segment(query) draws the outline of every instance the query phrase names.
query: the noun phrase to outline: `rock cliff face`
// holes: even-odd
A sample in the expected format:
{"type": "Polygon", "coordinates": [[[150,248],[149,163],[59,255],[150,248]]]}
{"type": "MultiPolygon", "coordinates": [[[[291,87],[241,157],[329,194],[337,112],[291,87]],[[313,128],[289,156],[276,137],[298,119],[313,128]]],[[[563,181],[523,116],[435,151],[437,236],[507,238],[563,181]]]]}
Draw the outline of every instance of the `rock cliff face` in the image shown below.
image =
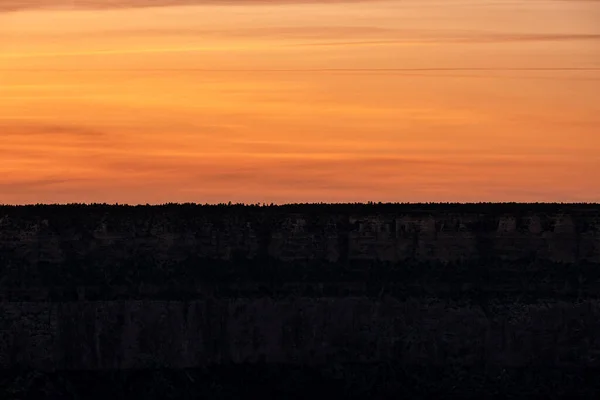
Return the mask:
{"type": "Polygon", "coordinates": [[[189,368],[232,363],[256,363],[321,366],[331,364],[390,362],[407,365],[434,366],[451,365],[505,367],[541,366],[548,367],[600,367],[600,342],[597,335],[600,330],[600,303],[596,301],[571,302],[547,300],[530,304],[497,302],[486,308],[466,302],[424,298],[401,301],[391,298],[379,300],[357,297],[331,299],[305,298],[275,299],[225,299],[189,301],[130,301],[39,303],[0,303],[1,320],[0,368],[37,368],[43,370],[84,370],[158,368],[189,368]]]}
{"type": "Polygon", "coordinates": [[[155,366],[184,368],[223,363],[256,362],[298,364],[397,362],[413,365],[491,365],[513,367],[529,365],[600,366],[598,295],[600,291],[600,206],[594,205],[309,205],[265,207],[171,205],[154,207],[62,206],[0,207],[0,367],[33,367],[42,369],[91,370],[140,368],[155,366]]]}
{"type": "Polygon", "coordinates": [[[545,211],[541,205],[537,211],[535,205],[497,205],[493,208],[474,205],[429,207],[422,209],[412,206],[349,208],[305,205],[290,209],[275,207],[223,207],[216,209],[199,206],[141,207],[79,206],[0,207],[0,252],[6,262],[33,266],[43,264],[45,269],[62,264],[74,265],[87,262],[131,266],[132,262],[161,265],[171,265],[195,258],[239,263],[244,260],[260,261],[269,259],[284,262],[300,261],[325,263],[368,262],[398,263],[408,260],[447,262],[468,262],[482,260],[542,260],[567,263],[585,262],[600,263],[600,207],[585,205],[558,205],[545,211]]]}

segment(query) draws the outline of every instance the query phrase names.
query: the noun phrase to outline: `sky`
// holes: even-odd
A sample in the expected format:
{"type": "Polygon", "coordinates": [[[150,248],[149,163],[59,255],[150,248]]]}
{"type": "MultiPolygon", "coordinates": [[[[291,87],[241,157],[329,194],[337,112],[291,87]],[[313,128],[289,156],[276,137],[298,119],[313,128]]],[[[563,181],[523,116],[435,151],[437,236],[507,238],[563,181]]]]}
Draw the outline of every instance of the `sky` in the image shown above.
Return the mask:
{"type": "Polygon", "coordinates": [[[386,1],[234,0],[0,0],[0,204],[96,202],[141,204],[175,202],[216,203],[220,202],[269,203],[312,202],[476,202],[480,201],[573,202],[600,202],[600,156],[600,0],[390,0],[386,1]]]}

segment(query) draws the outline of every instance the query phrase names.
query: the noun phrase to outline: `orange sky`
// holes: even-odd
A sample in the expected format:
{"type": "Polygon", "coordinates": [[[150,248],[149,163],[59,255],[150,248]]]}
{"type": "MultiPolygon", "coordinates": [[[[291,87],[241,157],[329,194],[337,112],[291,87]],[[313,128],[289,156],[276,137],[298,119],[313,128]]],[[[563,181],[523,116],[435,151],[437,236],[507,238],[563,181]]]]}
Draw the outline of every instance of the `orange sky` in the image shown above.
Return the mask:
{"type": "Polygon", "coordinates": [[[600,201],[600,147],[600,1],[535,0],[412,0],[353,2],[233,1],[223,6],[219,1],[133,0],[106,1],[94,0],[7,0],[0,5],[0,203],[74,202],[145,203],[180,202],[215,202],[492,201],[600,201]],[[162,7],[142,7],[149,2],[162,7]]]}

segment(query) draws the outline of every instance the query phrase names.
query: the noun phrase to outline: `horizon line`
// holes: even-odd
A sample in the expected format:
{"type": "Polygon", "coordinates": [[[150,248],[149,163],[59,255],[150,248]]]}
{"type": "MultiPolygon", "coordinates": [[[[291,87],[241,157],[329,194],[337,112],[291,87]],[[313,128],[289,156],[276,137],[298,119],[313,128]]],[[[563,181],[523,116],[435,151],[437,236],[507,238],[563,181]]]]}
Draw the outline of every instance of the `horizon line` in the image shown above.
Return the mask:
{"type": "Polygon", "coordinates": [[[217,206],[228,207],[271,207],[294,206],[322,206],[345,205],[362,205],[366,206],[389,205],[416,205],[420,206],[425,205],[509,205],[575,205],[600,206],[600,202],[520,202],[516,201],[510,202],[411,202],[379,202],[370,201],[366,202],[315,202],[293,203],[277,203],[273,202],[241,203],[226,202],[218,203],[173,202],[163,203],[122,203],[118,202],[114,203],[79,203],[75,202],[71,203],[38,203],[6,204],[0,203],[0,207],[25,207],[48,206],[113,206],[136,207],[184,206],[204,206],[213,207],[217,206]]]}

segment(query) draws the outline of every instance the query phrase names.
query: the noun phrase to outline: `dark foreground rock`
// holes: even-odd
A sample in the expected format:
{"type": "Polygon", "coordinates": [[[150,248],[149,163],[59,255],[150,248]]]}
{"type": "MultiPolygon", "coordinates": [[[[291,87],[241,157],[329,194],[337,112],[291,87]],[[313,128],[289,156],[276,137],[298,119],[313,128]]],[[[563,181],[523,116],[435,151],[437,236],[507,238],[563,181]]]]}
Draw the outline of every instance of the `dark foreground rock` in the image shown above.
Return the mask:
{"type": "Polygon", "coordinates": [[[49,398],[73,399],[82,398],[92,400],[144,398],[149,399],[207,399],[276,398],[297,399],[320,398],[338,399],[393,398],[417,399],[424,398],[447,399],[467,398],[478,399],[494,396],[494,398],[597,399],[600,392],[599,369],[589,368],[512,368],[492,370],[481,367],[462,368],[458,367],[408,367],[398,364],[350,364],[319,368],[302,366],[251,364],[223,365],[207,369],[163,369],[112,371],[76,371],[44,372],[24,370],[5,373],[0,380],[0,396],[4,399],[35,400],[49,398]]]}

